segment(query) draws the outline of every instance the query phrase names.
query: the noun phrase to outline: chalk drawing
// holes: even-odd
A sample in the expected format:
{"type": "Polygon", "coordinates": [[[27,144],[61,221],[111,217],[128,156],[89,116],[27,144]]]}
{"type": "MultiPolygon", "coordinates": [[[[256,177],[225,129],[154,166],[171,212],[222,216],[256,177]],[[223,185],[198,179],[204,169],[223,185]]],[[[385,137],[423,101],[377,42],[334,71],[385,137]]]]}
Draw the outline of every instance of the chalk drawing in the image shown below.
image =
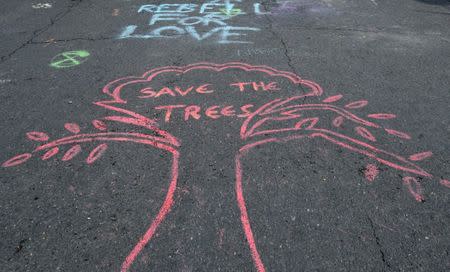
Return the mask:
{"type": "Polygon", "coordinates": [[[273,8],[273,12],[277,13],[278,12],[283,12],[287,13],[291,12],[295,12],[298,8],[299,3],[297,3],[293,1],[281,1],[279,6],[274,9],[273,8]]]}
{"type": "Polygon", "coordinates": [[[87,60],[87,57],[90,55],[89,52],[82,50],[78,50],[80,51],[69,51],[61,53],[52,58],[50,65],[51,67],[56,68],[66,68],[75,66],[79,65],[87,60]]]}
{"type": "Polygon", "coordinates": [[[261,6],[261,4],[259,3],[254,3],[254,13],[257,15],[261,15],[270,14],[270,12],[266,12],[262,11],[261,6]]]}
{"type": "Polygon", "coordinates": [[[242,12],[242,10],[237,8],[233,9],[227,9],[223,8],[219,10],[221,11],[220,12],[225,15],[230,16],[234,16],[242,14],[246,14],[242,12]]]}
{"type": "Polygon", "coordinates": [[[47,9],[52,7],[52,4],[48,3],[36,3],[38,4],[34,4],[33,3],[32,8],[37,9],[47,9]]]}
{"type": "Polygon", "coordinates": [[[379,171],[378,167],[374,164],[368,164],[366,167],[365,171],[364,169],[364,174],[366,178],[369,182],[371,182],[375,180],[379,173],[379,171]]]}
{"type": "Polygon", "coordinates": [[[149,4],[140,6],[137,12],[143,15],[150,14],[148,25],[140,26],[135,24],[126,26],[119,35],[117,39],[143,39],[172,38],[186,35],[198,41],[213,40],[220,44],[241,43],[252,43],[249,41],[245,41],[239,38],[247,35],[248,32],[256,32],[261,30],[259,28],[246,26],[234,26],[229,24],[230,19],[247,13],[241,9],[235,7],[237,1],[226,0],[226,1],[215,0],[206,2],[175,4],[177,3],[155,5],[149,4]]]}
{"type": "Polygon", "coordinates": [[[300,13],[304,16],[308,16],[310,14],[315,16],[318,15],[325,15],[329,14],[335,10],[331,6],[332,1],[316,1],[310,0],[294,1],[289,0],[285,1],[277,1],[277,5],[270,9],[270,14],[278,16],[288,15],[292,15],[294,13],[300,13]]]}
{"type": "MultiPolygon", "coordinates": [[[[379,134],[405,142],[413,137],[408,134],[391,128],[387,123],[397,115],[390,113],[370,113],[362,116],[362,111],[368,107],[368,101],[363,99],[349,101],[342,93],[324,97],[322,88],[315,82],[303,79],[293,73],[282,71],[266,66],[256,66],[238,62],[231,62],[226,64],[198,63],[181,67],[173,66],[152,69],[141,76],[124,77],[110,82],[102,89],[107,98],[93,103],[99,107],[112,113],[92,121],[93,132],[81,132],[80,126],[72,121],[63,127],[71,134],[58,139],[53,139],[45,132],[32,131],[27,133],[27,138],[37,143],[37,147],[32,151],[15,156],[3,163],[2,167],[11,167],[19,165],[34,157],[39,157],[44,161],[59,157],[63,161],[69,161],[83,153],[83,145],[87,143],[95,143],[95,147],[89,150],[85,160],[86,164],[93,164],[105,154],[112,143],[133,143],[166,151],[171,161],[170,177],[165,198],[159,210],[140,239],[130,249],[121,266],[121,272],[128,271],[140,253],[152,239],[174,204],[179,172],[180,147],[190,139],[180,139],[164,128],[167,124],[175,122],[181,126],[185,122],[217,122],[224,120],[238,124],[234,134],[242,143],[238,149],[229,151],[234,159],[234,165],[228,165],[235,170],[234,187],[243,231],[255,268],[259,272],[266,271],[264,257],[258,249],[256,241],[262,237],[254,236],[244,194],[242,161],[254,148],[268,144],[284,144],[288,142],[307,141],[317,139],[366,157],[373,161],[364,169],[364,176],[373,183],[379,174],[378,164],[401,172],[403,185],[415,201],[424,201],[424,190],[419,179],[436,179],[434,175],[418,166],[417,162],[430,158],[433,152],[427,151],[405,156],[388,151],[376,146],[379,134]],[[250,98],[257,95],[266,99],[261,103],[249,103],[241,105],[205,105],[165,104],[166,98],[177,99],[182,103],[187,97],[202,96],[208,99],[214,97],[228,101],[235,101],[229,96],[250,98]],[[171,85],[159,85],[161,76],[182,76],[183,79],[193,74],[208,72],[208,82],[202,82],[171,85]],[[163,117],[151,118],[126,108],[133,106],[129,98],[130,92],[139,95],[132,97],[138,102],[143,102],[154,111],[163,111],[163,117]],[[217,86],[214,77],[222,78],[227,72],[247,75],[253,79],[237,80],[233,74],[232,81],[217,86]],[[123,124],[124,131],[108,131],[109,123],[123,124]],[[135,133],[133,127],[147,130],[148,133],[135,133]],[[253,78],[258,74],[258,81],[253,78]]],[[[446,188],[450,188],[450,181],[438,177],[439,183],[446,188]]],[[[205,80],[201,76],[197,81],[205,80]]]]}
{"type": "Polygon", "coordinates": [[[12,80],[10,79],[0,79],[0,84],[4,84],[12,82],[12,80]]]}
{"type": "Polygon", "coordinates": [[[50,43],[51,44],[57,43],[54,38],[51,38],[47,40],[43,43],[45,43],[43,47],[47,47],[50,43]]]}
{"type": "Polygon", "coordinates": [[[262,55],[266,55],[270,54],[279,53],[283,52],[283,49],[279,48],[246,48],[244,49],[238,49],[237,51],[237,55],[240,56],[245,56],[262,55]]]}
{"type": "Polygon", "coordinates": [[[440,182],[440,184],[448,188],[450,188],[450,181],[449,180],[441,179],[440,182]]]}

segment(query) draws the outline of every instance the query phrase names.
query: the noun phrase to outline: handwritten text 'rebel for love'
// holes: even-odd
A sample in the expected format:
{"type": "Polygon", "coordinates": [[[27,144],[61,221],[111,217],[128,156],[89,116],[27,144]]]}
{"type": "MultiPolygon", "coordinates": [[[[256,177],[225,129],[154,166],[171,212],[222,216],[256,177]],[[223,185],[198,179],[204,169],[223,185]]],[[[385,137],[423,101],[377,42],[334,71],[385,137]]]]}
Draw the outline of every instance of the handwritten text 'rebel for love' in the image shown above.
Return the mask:
{"type": "MultiPolygon", "coordinates": [[[[118,38],[123,39],[133,38],[142,39],[169,38],[179,37],[184,35],[188,35],[198,41],[210,39],[215,39],[219,44],[242,43],[252,43],[238,38],[247,35],[246,32],[251,32],[260,31],[259,28],[244,26],[230,26],[228,23],[230,19],[237,16],[247,14],[241,9],[236,7],[236,3],[231,0],[219,1],[221,0],[212,0],[207,2],[199,3],[165,4],[156,5],[150,4],[141,6],[138,10],[139,14],[147,13],[151,14],[148,24],[151,28],[150,30],[134,25],[129,25],[124,28],[118,38]]],[[[260,4],[256,3],[253,7],[254,14],[258,15],[265,14],[261,12],[260,4]]]]}

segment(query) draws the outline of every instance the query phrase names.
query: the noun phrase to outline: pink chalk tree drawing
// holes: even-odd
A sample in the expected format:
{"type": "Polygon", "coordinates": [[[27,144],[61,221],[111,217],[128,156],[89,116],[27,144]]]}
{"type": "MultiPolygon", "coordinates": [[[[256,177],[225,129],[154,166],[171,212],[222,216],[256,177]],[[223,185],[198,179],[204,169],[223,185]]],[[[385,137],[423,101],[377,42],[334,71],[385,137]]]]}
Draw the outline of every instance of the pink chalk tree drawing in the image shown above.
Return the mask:
{"type": "MultiPolygon", "coordinates": [[[[159,210],[140,239],[130,249],[130,253],[125,257],[121,268],[122,272],[129,271],[133,263],[142,250],[152,239],[172,207],[178,180],[180,148],[185,141],[178,138],[168,131],[161,129],[158,120],[147,117],[126,108],[127,102],[123,95],[124,88],[140,83],[151,83],[160,75],[167,73],[174,73],[182,75],[199,71],[206,71],[219,75],[226,71],[238,71],[248,73],[257,73],[271,79],[281,79],[289,81],[294,86],[300,86],[304,93],[293,96],[271,99],[262,105],[258,105],[255,110],[242,117],[239,134],[242,144],[238,151],[233,154],[235,165],[229,165],[235,169],[235,191],[242,225],[255,268],[258,272],[267,271],[257,245],[257,237],[253,234],[243,189],[243,170],[241,160],[255,147],[270,143],[283,143],[296,140],[305,140],[319,138],[352,152],[361,154],[373,160],[366,168],[365,176],[370,183],[375,180],[378,174],[378,163],[405,174],[402,181],[414,199],[419,202],[424,201],[423,190],[418,178],[434,178],[432,174],[419,167],[417,163],[432,156],[432,151],[427,151],[403,156],[376,147],[377,139],[373,131],[385,133],[390,137],[406,140],[412,139],[409,134],[394,129],[384,124],[397,116],[392,113],[372,113],[363,117],[356,115],[359,110],[368,105],[368,101],[360,100],[342,103],[345,97],[341,94],[324,97],[322,88],[316,83],[301,78],[293,73],[282,71],[266,66],[257,66],[236,62],[224,63],[226,64],[198,63],[181,67],[175,66],[157,68],[149,71],[138,77],[126,77],[112,81],[103,88],[103,92],[109,99],[93,103],[101,108],[109,110],[112,114],[92,121],[92,126],[95,131],[90,133],[82,133],[79,125],[75,123],[66,123],[65,128],[72,135],[52,140],[47,133],[34,131],[26,134],[28,139],[40,144],[30,152],[17,155],[3,163],[2,167],[13,167],[24,163],[33,157],[39,157],[43,160],[58,158],[64,161],[69,161],[77,156],[85,156],[86,164],[92,164],[106,152],[110,143],[130,142],[166,151],[171,157],[171,173],[165,198],[159,210]],[[110,122],[138,127],[149,133],[123,132],[114,132],[107,130],[110,122]],[[84,143],[96,143],[96,147],[82,155],[84,143]]],[[[450,181],[440,178],[440,184],[450,189],[450,181]]]]}

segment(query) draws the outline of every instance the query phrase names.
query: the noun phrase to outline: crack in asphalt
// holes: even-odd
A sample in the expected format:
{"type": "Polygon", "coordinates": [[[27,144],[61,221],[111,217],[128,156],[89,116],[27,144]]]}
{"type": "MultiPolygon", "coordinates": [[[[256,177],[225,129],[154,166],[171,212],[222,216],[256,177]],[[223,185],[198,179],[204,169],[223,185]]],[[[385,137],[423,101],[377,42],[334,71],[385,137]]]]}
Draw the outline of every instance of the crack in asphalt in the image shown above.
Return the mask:
{"type": "MultiPolygon", "coordinates": [[[[283,53],[286,59],[286,63],[292,72],[296,75],[298,75],[298,73],[294,66],[292,62],[292,59],[289,54],[289,50],[287,44],[281,35],[280,35],[275,31],[273,29],[273,22],[271,18],[266,14],[264,14],[264,17],[268,23],[268,27],[266,28],[275,38],[279,40],[281,44],[283,49],[283,53]]],[[[273,4],[273,1],[262,1],[261,4],[264,8],[266,12],[270,10],[268,6],[269,4],[273,4]]],[[[306,93],[306,92],[302,84],[298,85],[302,91],[306,93]]],[[[300,100],[304,102],[306,101],[306,97],[304,97],[300,100]]]]}
{"type": "Polygon", "coordinates": [[[83,0],[72,0],[73,3],[68,6],[67,10],[61,12],[57,14],[54,18],[50,18],[50,23],[36,30],[34,30],[32,36],[25,42],[18,47],[16,48],[8,54],[0,58],[0,64],[4,63],[6,61],[19,51],[29,45],[34,43],[33,40],[41,34],[48,30],[51,27],[57,22],[63,18],[72,11],[72,9],[78,6],[83,0]]]}
{"type": "MultiPolygon", "coordinates": [[[[287,45],[282,36],[277,33],[277,32],[273,30],[273,22],[270,17],[266,14],[264,14],[264,18],[265,16],[267,23],[268,21],[268,30],[273,36],[279,40],[283,48],[284,52],[284,56],[285,56],[287,60],[287,64],[293,73],[298,74],[294,66],[293,66],[291,57],[289,55],[289,51],[287,45]]],[[[262,1],[261,4],[267,12],[269,9],[268,4],[270,4],[266,1],[262,1]]]]}
{"type": "Polygon", "coordinates": [[[96,41],[105,40],[109,40],[116,39],[113,37],[99,37],[95,38],[91,37],[75,37],[77,38],[59,39],[53,39],[46,41],[41,41],[31,42],[28,44],[49,44],[55,42],[68,42],[80,40],[85,41],[96,41]]]}
{"type": "Polygon", "coordinates": [[[423,13],[437,14],[442,15],[450,15],[450,12],[433,11],[428,10],[414,10],[412,11],[423,13]]]}
{"type": "Polygon", "coordinates": [[[382,246],[380,242],[380,239],[376,233],[375,227],[372,219],[367,215],[367,218],[370,224],[372,230],[372,234],[375,239],[375,241],[381,256],[380,256],[383,263],[385,267],[387,267],[389,270],[391,267],[388,261],[386,260],[384,251],[382,246]]]}

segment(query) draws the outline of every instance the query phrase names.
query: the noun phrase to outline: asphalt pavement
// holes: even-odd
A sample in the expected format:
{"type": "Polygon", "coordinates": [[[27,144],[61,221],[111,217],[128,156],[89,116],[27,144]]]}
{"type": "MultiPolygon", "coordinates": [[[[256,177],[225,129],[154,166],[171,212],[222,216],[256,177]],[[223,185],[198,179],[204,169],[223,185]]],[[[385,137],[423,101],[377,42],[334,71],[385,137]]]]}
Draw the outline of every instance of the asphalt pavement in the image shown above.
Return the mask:
{"type": "Polygon", "coordinates": [[[247,1],[243,0],[165,1],[105,0],[1,1],[0,6],[0,91],[1,104],[0,271],[392,271],[450,272],[450,0],[329,0],[247,1]]]}

